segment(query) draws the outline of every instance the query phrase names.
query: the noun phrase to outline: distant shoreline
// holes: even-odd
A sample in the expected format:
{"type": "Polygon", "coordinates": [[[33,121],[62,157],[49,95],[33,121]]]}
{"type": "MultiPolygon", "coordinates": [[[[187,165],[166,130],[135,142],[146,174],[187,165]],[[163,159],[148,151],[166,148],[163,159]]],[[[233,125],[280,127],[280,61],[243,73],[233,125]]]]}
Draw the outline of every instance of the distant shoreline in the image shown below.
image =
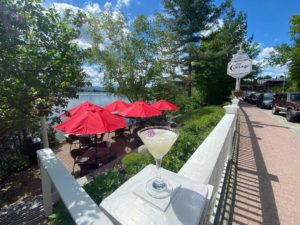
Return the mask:
{"type": "Polygon", "coordinates": [[[105,88],[106,87],[94,86],[88,86],[80,88],[80,91],[85,92],[98,92],[96,93],[101,92],[107,92],[105,88]]]}

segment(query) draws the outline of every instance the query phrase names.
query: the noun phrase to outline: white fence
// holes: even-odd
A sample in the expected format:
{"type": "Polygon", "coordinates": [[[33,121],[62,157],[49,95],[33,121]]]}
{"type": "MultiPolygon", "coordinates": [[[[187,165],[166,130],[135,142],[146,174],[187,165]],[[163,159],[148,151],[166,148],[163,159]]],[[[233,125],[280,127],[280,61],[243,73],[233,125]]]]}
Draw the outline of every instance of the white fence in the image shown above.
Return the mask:
{"type": "MultiPolygon", "coordinates": [[[[38,151],[38,156],[41,169],[42,183],[45,211],[48,217],[52,212],[51,186],[53,185],[69,212],[76,224],[82,225],[103,224],[114,224],[108,218],[93,201],[65,168],[50,149],[43,149],[38,151]]],[[[214,197],[220,184],[225,165],[232,154],[233,138],[237,116],[238,102],[234,102],[233,104],[225,107],[226,113],[214,129],[199,147],[178,173],[178,174],[193,180],[198,183],[209,184],[214,187],[213,194],[214,197]]],[[[214,205],[215,198],[213,198],[209,205],[214,205]]],[[[210,213],[209,211],[204,213],[210,213]]]]}
{"type": "Polygon", "coordinates": [[[44,204],[44,208],[46,216],[52,215],[52,185],[53,185],[73,219],[76,224],[81,225],[111,225],[113,224],[89,196],[73,177],[65,168],[62,164],[57,158],[54,154],[51,149],[43,149],[38,151],[38,157],[41,170],[42,184],[42,188],[44,204]]]}

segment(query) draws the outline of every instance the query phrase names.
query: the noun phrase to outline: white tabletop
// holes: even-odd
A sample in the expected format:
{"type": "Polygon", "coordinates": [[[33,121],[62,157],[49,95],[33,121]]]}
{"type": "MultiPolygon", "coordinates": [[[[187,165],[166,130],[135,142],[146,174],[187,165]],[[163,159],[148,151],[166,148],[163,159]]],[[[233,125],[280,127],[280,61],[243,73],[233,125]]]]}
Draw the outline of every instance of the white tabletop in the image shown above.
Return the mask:
{"type": "Polygon", "coordinates": [[[175,186],[177,190],[171,198],[161,199],[156,199],[149,196],[145,190],[146,182],[150,179],[155,176],[155,171],[156,167],[153,165],[149,165],[121,186],[112,194],[102,201],[100,206],[106,213],[116,224],[129,225],[195,225],[199,224],[201,217],[207,206],[208,201],[210,198],[212,187],[208,185],[199,184],[187,178],[172,172],[163,169],[161,170],[162,176],[175,186]]]}

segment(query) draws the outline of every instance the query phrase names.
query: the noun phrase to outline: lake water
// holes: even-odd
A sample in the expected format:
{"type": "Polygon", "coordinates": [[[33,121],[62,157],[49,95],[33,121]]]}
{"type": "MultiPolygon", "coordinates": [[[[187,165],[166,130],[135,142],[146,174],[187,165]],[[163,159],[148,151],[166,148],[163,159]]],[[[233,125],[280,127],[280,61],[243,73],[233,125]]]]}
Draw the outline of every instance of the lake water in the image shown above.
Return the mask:
{"type": "MultiPolygon", "coordinates": [[[[127,100],[127,98],[118,97],[114,95],[104,92],[80,92],[79,94],[78,92],[79,98],[77,99],[70,99],[70,100],[67,107],[64,109],[70,109],[86,101],[89,101],[97,105],[102,107],[118,99],[129,102],[127,100]]],[[[60,140],[60,141],[64,139],[64,133],[57,131],[56,137],[60,140]]],[[[57,112],[56,114],[55,112],[54,116],[58,116],[57,112]]]]}
{"type": "Polygon", "coordinates": [[[90,101],[91,102],[102,107],[118,99],[126,101],[128,100],[125,98],[118,97],[114,95],[109,94],[105,92],[82,92],[78,94],[80,98],[76,99],[71,99],[67,107],[65,108],[69,109],[73,108],[73,107],[86,101],[90,101]]]}

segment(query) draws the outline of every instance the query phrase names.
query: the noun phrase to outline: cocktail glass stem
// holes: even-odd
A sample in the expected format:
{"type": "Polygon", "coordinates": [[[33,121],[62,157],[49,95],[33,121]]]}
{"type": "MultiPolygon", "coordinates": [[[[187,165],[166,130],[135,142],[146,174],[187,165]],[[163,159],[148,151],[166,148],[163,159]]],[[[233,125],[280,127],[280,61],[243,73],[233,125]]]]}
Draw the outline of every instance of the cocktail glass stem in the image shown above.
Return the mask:
{"type": "Polygon", "coordinates": [[[165,189],[166,188],[166,184],[165,183],[162,179],[161,177],[160,170],[161,166],[162,158],[155,158],[156,162],[156,178],[153,183],[152,185],[154,189],[155,189],[159,191],[161,191],[165,189]]]}

